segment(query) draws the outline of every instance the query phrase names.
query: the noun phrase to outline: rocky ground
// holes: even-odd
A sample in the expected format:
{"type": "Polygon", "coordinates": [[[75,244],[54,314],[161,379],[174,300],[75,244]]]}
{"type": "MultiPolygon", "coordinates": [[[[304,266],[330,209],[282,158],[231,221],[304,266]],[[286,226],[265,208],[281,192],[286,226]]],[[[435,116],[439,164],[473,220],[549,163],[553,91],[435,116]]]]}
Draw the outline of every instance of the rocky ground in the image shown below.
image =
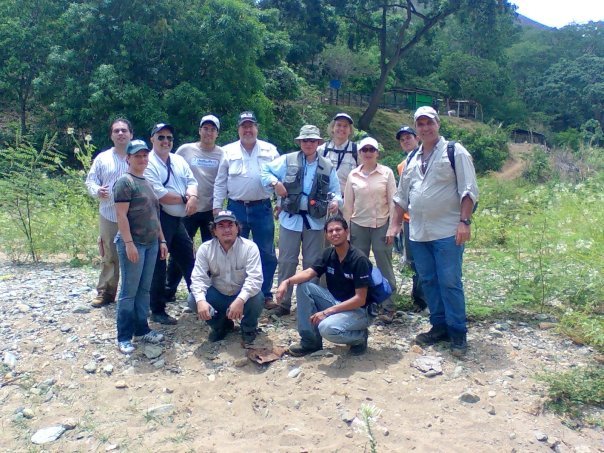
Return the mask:
{"type": "MultiPolygon", "coordinates": [[[[368,352],[362,357],[350,357],[346,348],[328,345],[322,353],[306,358],[283,357],[262,367],[249,360],[235,333],[218,343],[207,343],[208,328],[176,304],[170,306],[171,313],[179,317],[179,325],[162,329],[167,338],[159,348],[141,345],[131,357],[120,354],[115,347],[115,305],[99,309],[88,308],[97,274],[92,268],[75,269],[60,265],[13,266],[0,263],[0,355],[2,359],[0,385],[0,451],[23,451],[272,452],[362,452],[371,450],[361,408],[374,412],[370,425],[378,452],[428,451],[433,452],[604,452],[604,435],[601,430],[570,428],[556,416],[543,410],[543,387],[533,377],[544,370],[562,371],[594,361],[596,354],[588,347],[577,345],[553,332],[543,318],[472,324],[469,338],[470,350],[464,361],[453,358],[444,345],[424,350],[412,345],[412,338],[427,327],[427,316],[400,312],[392,326],[372,325],[368,352]]],[[[286,319],[263,318],[257,345],[270,348],[288,345],[297,340],[294,315],[286,319]]]]}

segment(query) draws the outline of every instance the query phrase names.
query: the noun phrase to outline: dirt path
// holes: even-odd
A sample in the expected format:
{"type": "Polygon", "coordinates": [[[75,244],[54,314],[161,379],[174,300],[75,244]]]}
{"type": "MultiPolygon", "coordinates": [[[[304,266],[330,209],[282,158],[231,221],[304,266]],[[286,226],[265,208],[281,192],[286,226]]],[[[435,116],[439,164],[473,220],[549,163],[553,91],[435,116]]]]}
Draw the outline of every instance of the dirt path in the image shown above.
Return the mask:
{"type": "MultiPolygon", "coordinates": [[[[370,404],[382,412],[372,424],[378,452],[450,452],[591,452],[604,451],[604,433],[595,429],[571,429],[552,413],[543,412],[543,389],[533,376],[544,370],[562,371],[594,361],[594,352],[548,330],[539,330],[536,319],[470,325],[469,354],[463,362],[453,358],[444,345],[424,350],[411,346],[411,339],[428,326],[426,316],[404,313],[390,326],[372,326],[367,354],[352,358],[344,348],[328,344],[322,355],[297,359],[287,356],[262,368],[247,360],[236,334],[217,344],[207,343],[207,327],[172,303],[170,311],[179,316],[179,324],[164,330],[168,337],[156,358],[148,359],[142,346],[130,357],[118,353],[115,346],[115,306],[89,311],[87,303],[92,293],[96,271],[47,265],[14,267],[0,264],[1,318],[0,322],[2,366],[0,452],[34,451],[231,452],[369,452],[368,438],[359,419],[361,406],[370,404]],[[70,428],[56,441],[37,446],[30,439],[38,429],[63,424],[70,428]],[[413,366],[417,359],[428,356],[441,360],[442,372],[431,378],[413,366]]],[[[283,320],[264,319],[258,345],[288,345],[298,339],[293,315],[283,320]]]]}
{"type": "Polygon", "coordinates": [[[526,167],[527,162],[530,158],[531,150],[537,145],[524,143],[525,144],[511,143],[507,143],[510,150],[510,156],[500,171],[493,174],[497,179],[504,180],[511,180],[519,178],[526,167]]]}

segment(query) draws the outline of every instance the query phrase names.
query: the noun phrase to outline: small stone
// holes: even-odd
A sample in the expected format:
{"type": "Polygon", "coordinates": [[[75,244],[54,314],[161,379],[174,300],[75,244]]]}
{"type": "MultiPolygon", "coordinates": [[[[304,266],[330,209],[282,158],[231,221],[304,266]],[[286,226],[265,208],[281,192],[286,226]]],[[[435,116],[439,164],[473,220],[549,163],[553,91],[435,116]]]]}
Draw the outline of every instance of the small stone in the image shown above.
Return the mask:
{"type": "Polygon", "coordinates": [[[88,373],[92,374],[96,373],[97,367],[97,365],[95,361],[92,361],[84,365],[83,369],[88,373]]]}
{"type": "Polygon", "coordinates": [[[544,442],[548,440],[548,435],[540,431],[535,431],[534,434],[536,439],[541,442],[544,442]]]}
{"type": "Polygon", "coordinates": [[[325,349],[322,349],[309,354],[309,357],[332,357],[333,355],[334,354],[330,351],[325,349]]]}
{"type": "Polygon", "coordinates": [[[410,352],[421,355],[424,354],[424,350],[418,345],[413,345],[409,350],[410,352]]]}
{"type": "Polygon", "coordinates": [[[549,330],[557,327],[557,323],[549,322],[540,322],[539,324],[539,328],[542,330],[549,330]]]}
{"type": "Polygon", "coordinates": [[[389,434],[390,434],[388,429],[385,427],[383,427],[383,432],[384,436],[389,436],[389,434]]]}
{"type": "Polygon", "coordinates": [[[9,369],[14,370],[16,366],[17,360],[16,356],[12,353],[8,351],[4,353],[3,362],[9,369]]]}
{"type": "Polygon", "coordinates": [[[128,387],[127,383],[126,382],[122,380],[119,380],[115,382],[114,386],[118,389],[123,389],[128,387]]]}
{"type": "Polygon", "coordinates": [[[507,370],[505,371],[504,371],[503,375],[509,378],[514,378],[514,376],[515,376],[513,371],[511,370],[507,370]]]}
{"type": "Polygon", "coordinates": [[[74,429],[77,425],[77,423],[76,419],[72,418],[68,418],[64,420],[62,424],[63,426],[66,430],[70,430],[74,429]]]}
{"type": "Polygon", "coordinates": [[[24,417],[28,419],[32,419],[34,417],[34,413],[32,409],[28,408],[24,408],[21,413],[24,417]]]}
{"type": "Polygon", "coordinates": [[[236,359],[234,362],[234,366],[238,368],[244,367],[244,366],[248,365],[249,361],[246,356],[242,358],[236,359]]]}
{"type": "Polygon", "coordinates": [[[72,313],[81,314],[85,314],[90,313],[91,310],[90,307],[83,305],[82,305],[75,307],[72,311],[72,313]]]}
{"type": "Polygon", "coordinates": [[[515,432],[513,432],[509,434],[509,439],[512,440],[516,439],[517,436],[515,432]]]}
{"type": "Polygon", "coordinates": [[[466,403],[472,404],[476,403],[480,401],[480,397],[478,395],[471,391],[468,390],[464,392],[458,397],[459,401],[466,403]]]}
{"type": "Polygon", "coordinates": [[[15,307],[19,310],[19,312],[23,313],[27,313],[27,312],[31,311],[31,307],[25,304],[19,304],[15,307]]]}
{"type": "Polygon", "coordinates": [[[208,381],[213,382],[216,380],[216,376],[215,374],[211,374],[207,376],[208,380],[208,381]]]}
{"type": "Polygon", "coordinates": [[[106,446],[105,449],[106,452],[113,451],[118,449],[118,445],[116,444],[110,444],[106,446]]]}
{"type": "Polygon", "coordinates": [[[175,410],[175,406],[172,404],[165,404],[157,406],[151,408],[146,411],[147,414],[153,416],[164,415],[168,415],[173,414],[175,410]]]}
{"type": "Polygon", "coordinates": [[[60,332],[66,333],[70,332],[72,329],[72,327],[68,325],[63,325],[65,326],[61,326],[60,330],[62,331],[60,332]]]}
{"type": "Polygon", "coordinates": [[[163,389],[164,393],[169,394],[171,394],[175,391],[172,389],[167,387],[163,389]]]}
{"type": "Polygon", "coordinates": [[[349,431],[346,432],[345,437],[350,438],[354,437],[353,436],[353,432],[349,430],[349,431]]]}
{"type": "Polygon", "coordinates": [[[105,372],[107,375],[111,375],[113,372],[114,368],[112,364],[108,364],[103,367],[104,374],[105,372]]]}
{"type": "Polygon", "coordinates": [[[153,366],[158,369],[161,368],[163,368],[165,365],[165,361],[164,359],[160,359],[153,363],[153,366]]]}
{"type": "Polygon", "coordinates": [[[163,353],[163,349],[162,347],[157,345],[147,344],[144,348],[144,355],[149,359],[153,359],[157,358],[163,353]]]}
{"type": "Polygon", "coordinates": [[[499,330],[494,328],[490,328],[492,329],[489,329],[489,334],[494,338],[502,338],[504,334],[499,330]]]}
{"type": "Polygon", "coordinates": [[[488,397],[491,398],[495,397],[497,394],[497,392],[493,391],[489,391],[488,393],[488,397]]]}
{"type": "Polygon", "coordinates": [[[301,368],[297,367],[298,368],[294,368],[288,373],[288,377],[291,378],[295,378],[300,374],[301,370],[301,368]]]}
{"type": "Polygon", "coordinates": [[[463,372],[463,368],[461,365],[457,365],[452,374],[453,379],[454,378],[456,378],[460,377],[463,372]]]}
{"type": "Polygon", "coordinates": [[[356,415],[353,412],[346,410],[341,414],[341,420],[346,423],[351,423],[354,419],[356,415]]]}
{"type": "Polygon", "coordinates": [[[62,425],[56,425],[52,426],[38,430],[31,438],[31,442],[39,445],[48,443],[57,440],[67,429],[62,425]]]}
{"type": "Polygon", "coordinates": [[[486,410],[489,415],[496,415],[496,411],[493,405],[488,405],[486,410]]]}

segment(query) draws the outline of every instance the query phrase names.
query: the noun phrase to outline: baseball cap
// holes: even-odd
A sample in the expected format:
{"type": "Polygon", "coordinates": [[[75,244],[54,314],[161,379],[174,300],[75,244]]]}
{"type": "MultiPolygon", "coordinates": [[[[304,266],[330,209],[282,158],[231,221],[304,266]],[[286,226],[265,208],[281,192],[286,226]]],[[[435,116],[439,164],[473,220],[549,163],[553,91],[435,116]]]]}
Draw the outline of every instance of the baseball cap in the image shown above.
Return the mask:
{"type": "Polygon", "coordinates": [[[337,120],[338,119],[346,119],[352,126],[354,123],[354,122],[351,116],[345,113],[341,112],[339,113],[338,113],[333,117],[333,121],[337,120]]]}
{"type": "Polygon", "coordinates": [[[409,126],[405,125],[403,126],[401,126],[396,135],[396,139],[399,140],[400,140],[401,135],[404,133],[413,134],[411,135],[417,136],[417,134],[415,130],[409,126]]]}
{"type": "Polygon", "coordinates": [[[377,150],[379,150],[379,145],[376,139],[375,139],[371,137],[364,137],[357,145],[357,147],[360,151],[363,147],[367,146],[371,146],[377,150]]]}
{"type": "Polygon", "coordinates": [[[150,149],[144,140],[137,139],[135,140],[130,141],[126,149],[127,154],[130,155],[136,154],[137,152],[141,150],[145,150],[149,151],[150,149]]]}
{"type": "Polygon", "coordinates": [[[437,121],[440,121],[438,113],[436,111],[433,107],[427,106],[422,106],[417,109],[414,115],[414,121],[417,121],[418,117],[425,116],[432,119],[437,119],[437,121]]]}
{"type": "Polygon", "coordinates": [[[172,125],[164,123],[157,123],[159,124],[154,125],[151,131],[151,136],[152,136],[159,131],[164,128],[170,130],[173,135],[175,132],[174,128],[172,125]]]}
{"type": "Polygon", "coordinates": [[[202,118],[200,122],[200,127],[204,125],[204,123],[208,122],[213,124],[219,131],[220,127],[220,123],[219,119],[215,116],[210,114],[203,117],[202,118]]]}
{"type": "Polygon", "coordinates": [[[253,112],[251,111],[245,111],[241,113],[240,113],[238,121],[238,126],[240,126],[245,122],[249,121],[254,123],[257,124],[258,122],[253,112]]]}
{"type": "Polygon", "coordinates": [[[320,131],[318,127],[313,125],[305,125],[300,129],[299,136],[294,139],[296,141],[304,139],[315,139],[323,141],[320,135],[320,131]]]}
{"type": "Polygon", "coordinates": [[[232,211],[226,210],[221,210],[214,218],[214,223],[216,224],[222,221],[226,220],[236,222],[236,218],[232,211]]]}

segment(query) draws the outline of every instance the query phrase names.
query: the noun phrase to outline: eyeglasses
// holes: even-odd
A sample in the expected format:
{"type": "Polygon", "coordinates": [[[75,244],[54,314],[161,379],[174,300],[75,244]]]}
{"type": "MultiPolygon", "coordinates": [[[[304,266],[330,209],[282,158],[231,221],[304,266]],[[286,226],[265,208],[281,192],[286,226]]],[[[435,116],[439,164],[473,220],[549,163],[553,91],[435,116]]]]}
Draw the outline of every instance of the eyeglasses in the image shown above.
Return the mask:
{"type": "Polygon", "coordinates": [[[160,135],[156,137],[159,141],[163,141],[166,140],[170,142],[171,142],[175,139],[173,138],[175,137],[171,136],[160,135]]]}
{"type": "Polygon", "coordinates": [[[119,129],[114,129],[113,128],[112,133],[116,134],[121,133],[125,133],[123,134],[130,132],[129,129],[123,128],[119,129]]]}
{"type": "Polygon", "coordinates": [[[374,153],[378,151],[377,149],[373,148],[367,148],[365,147],[359,150],[362,152],[370,153],[374,153]]]}
{"type": "Polygon", "coordinates": [[[301,139],[301,142],[306,143],[315,143],[319,141],[320,140],[314,139],[301,139]]]}

